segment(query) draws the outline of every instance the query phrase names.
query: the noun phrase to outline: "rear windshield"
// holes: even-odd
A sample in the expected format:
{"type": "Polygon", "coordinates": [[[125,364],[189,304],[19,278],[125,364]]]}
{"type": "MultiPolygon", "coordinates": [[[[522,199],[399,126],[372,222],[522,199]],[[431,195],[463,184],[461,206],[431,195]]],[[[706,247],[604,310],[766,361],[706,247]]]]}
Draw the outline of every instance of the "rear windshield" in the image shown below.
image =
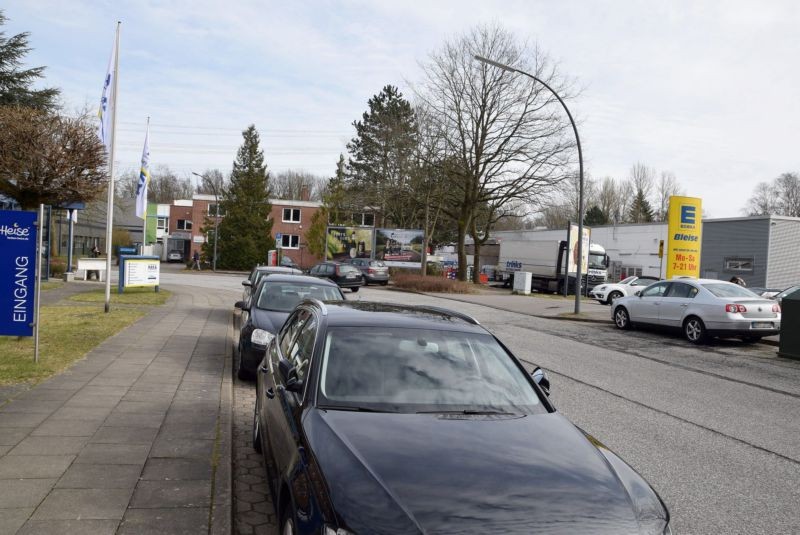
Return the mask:
{"type": "Polygon", "coordinates": [[[701,285],[715,296],[722,298],[756,298],[761,297],[748,289],[739,285],[730,283],[721,282],[719,283],[706,283],[701,285]]]}
{"type": "Polygon", "coordinates": [[[447,412],[473,411],[527,414],[546,412],[526,375],[491,335],[389,327],[373,328],[337,327],[329,329],[324,348],[319,389],[319,404],[331,408],[358,408],[394,412],[447,412]]]}
{"type": "Polygon", "coordinates": [[[342,300],[343,297],[338,287],[318,285],[313,283],[270,282],[268,278],[261,288],[257,302],[257,308],[265,310],[285,312],[293,310],[296,305],[306,298],[315,298],[323,301],[342,300]]]}
{"type": "Polygon", "coordinates": [[[360,270],[354,266],[346,264],[343,264],[339,266],[339,273],[355,272],[353,271],[357,272],[360,270]]]}

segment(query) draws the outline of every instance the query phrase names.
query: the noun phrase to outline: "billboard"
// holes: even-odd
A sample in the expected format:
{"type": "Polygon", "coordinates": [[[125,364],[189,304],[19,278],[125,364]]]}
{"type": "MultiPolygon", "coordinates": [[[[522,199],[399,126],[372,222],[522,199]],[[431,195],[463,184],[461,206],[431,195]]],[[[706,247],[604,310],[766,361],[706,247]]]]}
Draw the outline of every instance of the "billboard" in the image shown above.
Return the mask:
{"type": "Polygon", "coordinates": [[[34,310],[34,298],[36,285],[37,213],[24,211],[0,211],[0,276],[0,336],[33,336],[34,310]]]}
{"type": "Polygon", "coordinates": [[[129,256],[125,255],[121,257],[120,267],[119,290],[121,294],[124,288],[139,287],[153,287],[158,291],[160,279],[160,258],[153,256],[129,256]]]}
{"type": "Polygon", "coordinates": [[[421,268],[424,232],[420,229],[376,229],[375,246],[375,258],[382,260],[387,266],[398,267],[421,268]]]}
{"type": "Polygon", "coordinates": [[[666,277],[668,279],[679,276],[699,277],[700,265],[700,256],[702,237],[702,220],[701,199],[689,197],[671,196],[669,200],[668,223],[668,233],[666,277]]]}
{"type": "MultiPolygon", "coordinates": [[[[579,225],[576,223],[570,223],[568,234],[569,244],[568,263],[567,273],[577,273],[578,259],[578,235],[579,225]]],[[[583,233],[581,272],[585,276],[588,272],[589,262],[589,254],[591,231],[592,230],[584,225],[583,233]]]]}
{"type": "Polygon", "coordinates": [[[326,245],[326,260],[330,260],[346,262],[353,258],[372,258],[373,237],[373,227],[353,227],[337,226],[327,228],[326,245]]]}

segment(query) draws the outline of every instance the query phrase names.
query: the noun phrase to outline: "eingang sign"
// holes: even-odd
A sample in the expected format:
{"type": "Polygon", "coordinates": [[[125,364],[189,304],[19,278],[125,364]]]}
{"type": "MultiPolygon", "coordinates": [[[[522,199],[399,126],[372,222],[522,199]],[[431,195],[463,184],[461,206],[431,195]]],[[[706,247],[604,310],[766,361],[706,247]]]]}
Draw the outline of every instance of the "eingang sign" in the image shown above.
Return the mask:
{"type": "Polygon", "coordinates": [[[666,278],[670,279],[676,276],[682,276],[699,277],[700,269],[700,257],[702,237],[702,220],[701,199],[688,197],[671,196],[669,200],[668,231],[666,278]]]}
{"type": "Polygon", "coordinates": [[[37,241],[36,212],[18,211],[0,211],[0,286],[0,335],[15,336],[33,336],[34,314],[34,299],[36,284],[36,253],[37,241]]]}

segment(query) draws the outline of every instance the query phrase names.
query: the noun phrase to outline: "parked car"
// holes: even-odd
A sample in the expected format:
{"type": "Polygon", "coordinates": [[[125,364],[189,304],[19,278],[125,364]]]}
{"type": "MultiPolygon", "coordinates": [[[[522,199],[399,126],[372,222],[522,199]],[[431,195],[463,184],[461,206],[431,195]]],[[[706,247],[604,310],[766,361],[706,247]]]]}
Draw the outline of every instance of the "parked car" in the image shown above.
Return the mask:
{"type": "Polygon", "coordinates": [[[312,276],[326,278],[334,282],[342,288],[350,288],[353,292],[357,292],[364,283],[364,280],[360,270],[354,266],[349,264],[331,261],[326,261],[318,264],[312,267],[309,273],[312,276]]]}
{"type": "Polygon", "coordinates": [[[781,304],[783,298],[799,290],[800,290],[800,285],[796,285],[788,288],[774,295],[772,298],[774,300],[781,304]]]}
{"type": "Polygon", "coordinates": [[[650,325],[681,329],[687,341],[697,344],[704,342],[713,336],[724,337],[740,337],[746,342],[755,342],[764,337],[780,333],[781,315],[780,305],[771,300],[760,297],[744,287],[728,282],[718,280],[681,278],[655,283],[631,296],[618,299],[612,303],[612,319],[618,328],[627,329],[634,325],[650,325]]]}
{"type": "Polygon", "coordinates": [[[287,256],[282,256],[280,262],[280,266],[293,268],[299,270],[303,271],[302,270],[298,264],[291,258],[287,256]]]}
{"type": "Polygon", "coordinates": [[[258,372],[252,446],[262,453],[281,534],[426,533],[670,533],[668,509],[647,482],[620,458],[557,412],[548,397],[549,382],[540,367],[529,374],[514,355],[472,317],[433,307],[414,307],[368,302],[322,303],[308,300],[299,305],[270,344],[258,372]]]}
{"type": "Polygon", "coordinates": [[[301,270],[289,267],[279,266],[256,266],[251,272],[248,278],[242,281],[242,285],[244,286],[242,301],[247,301],[253,289],[255,289],[263,276],[267,274],[275,274],[300,275],[304,274],[301,270]]]}
{"type": "Polygon", "coordinates": [[[266,347],[297,304],[306,298],[313,298],[325,301],[334,300],[343,300],[344,296],[338,286],[332,282],[312,277],[279,273],[264,275],[252,294],[253,298],[247,301],[239,301],[234,305],[242,310],[238,348],[238,375],[240,379],[250,379],[263,358],[266,347]]]}
{"type": "Polygon", "coordinates": [[[184,255],[182,251],[178,250],[170,250],[167,255],[167,262],[184,262],[184,255]]]}
{"type": "Polygon", "coordinates": [[[371,283],[376,284],[387,285],[389,281],[389,269],[382,260],[371,260],[367,258],[354,258],[349,262],[354,266],[360,270],[364,280],[364,284],[367,285],[371,283]]]}
{"type": "Polygon", "coordinates": [[[660,280],[658,277],[646,276],[630,276],[617,283],[605,283],[595,287],[590,291],[589,296],[603,304],[609,305],[618,298],[633,294],[637,291],[643,289],[651,284],[660,280]]]}
{"type": "Polygon", "coordinates": [[[772,299],[776,297],[781,291],[780,289],[776,289],[759,287],[748,287],[751,291],[762,297],[772,299]]]}

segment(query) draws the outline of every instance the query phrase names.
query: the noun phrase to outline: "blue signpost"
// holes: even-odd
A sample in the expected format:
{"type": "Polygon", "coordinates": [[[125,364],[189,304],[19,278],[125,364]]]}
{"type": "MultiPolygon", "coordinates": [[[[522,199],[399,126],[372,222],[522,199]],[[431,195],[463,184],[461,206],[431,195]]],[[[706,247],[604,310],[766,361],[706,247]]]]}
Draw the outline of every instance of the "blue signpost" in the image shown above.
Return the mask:
{"type": "Polygon", "coordinates": [[[34,336],[34,301],[36,286],[37,229],[36,225],[37,213],[24,211],[0,211],[0,285],[0,336],[34,336]]]}

